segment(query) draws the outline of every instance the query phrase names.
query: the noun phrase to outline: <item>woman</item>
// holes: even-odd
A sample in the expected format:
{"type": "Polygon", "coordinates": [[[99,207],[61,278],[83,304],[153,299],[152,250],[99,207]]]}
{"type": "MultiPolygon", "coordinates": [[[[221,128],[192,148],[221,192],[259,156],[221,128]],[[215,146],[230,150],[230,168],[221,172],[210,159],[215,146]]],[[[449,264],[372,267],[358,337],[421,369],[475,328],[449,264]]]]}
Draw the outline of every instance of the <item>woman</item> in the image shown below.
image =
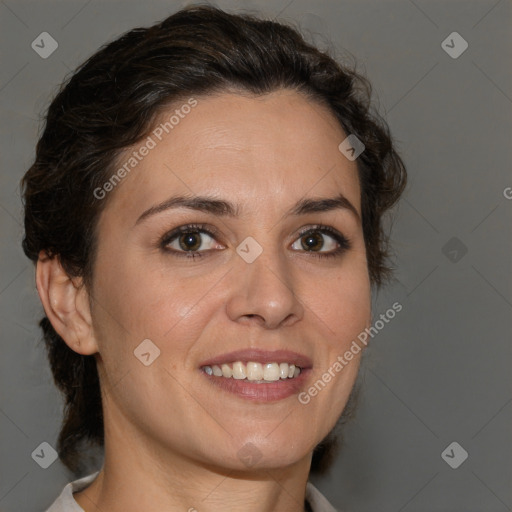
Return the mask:
{"type": "Polygon", "coordinates": [[[371,286],[381,286],[390,275],[381,216],[397,202],[406,182],[405,168],[393,145],[386,123],[369,110],[370,87],[367,81],[308,44],[294,29],[274,22],[229,14],[213,7],[189,7],[147,29],[135,29],[101,49],[77,70],[50,105],[34,163],[22,180],[25,214],[24,252],[36,265],[37,289],[46,313],[41,324],[55,381],[66,398],[66,411],[58,442],[59,458],[76,474],[80,472],[80,441],[105,447],[102,470],[70,483],[48,510],[125,512],[174,510],[327,511],[334,508],[308,480],[309,474],[326,468],[333,456],[332,430],[347,411],[363,350],[353,351],[354,341],[371,323],[371,286]],[[339,362],[350,349],[353,355],[339,362]]]}

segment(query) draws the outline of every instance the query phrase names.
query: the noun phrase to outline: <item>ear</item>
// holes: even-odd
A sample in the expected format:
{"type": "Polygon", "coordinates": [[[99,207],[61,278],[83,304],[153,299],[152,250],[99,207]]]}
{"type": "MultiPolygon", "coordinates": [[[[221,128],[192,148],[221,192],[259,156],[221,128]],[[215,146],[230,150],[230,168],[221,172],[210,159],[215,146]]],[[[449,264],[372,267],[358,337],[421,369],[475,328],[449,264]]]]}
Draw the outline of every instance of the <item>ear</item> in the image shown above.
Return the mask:
{"type": "Polygon", "coordinates": [[[99,351],[94,334],[88,294],[81,278],[70,278],[62,267],[59,256],[49,257],[45,251],[41,251],[36,266],[36,286],[47,317],[56,331],[71,349],[80,354],[91,355],[99,351]]]}

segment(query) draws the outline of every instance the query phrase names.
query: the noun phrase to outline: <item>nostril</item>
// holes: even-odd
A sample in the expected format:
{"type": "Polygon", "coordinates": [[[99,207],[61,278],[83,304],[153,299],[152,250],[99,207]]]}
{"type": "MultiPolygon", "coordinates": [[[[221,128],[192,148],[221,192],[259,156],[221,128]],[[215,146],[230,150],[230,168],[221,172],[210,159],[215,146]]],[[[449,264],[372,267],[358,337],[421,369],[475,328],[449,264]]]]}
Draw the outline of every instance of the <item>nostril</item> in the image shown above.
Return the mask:
{"type": "Polygon", "coordinates": [[[257,314],[248,314],[244,316],[251,322],[255,322],[255,323],[260,325],[261,326],[265,326],[267,322],[265,320],[261,315],[257,314]]]}

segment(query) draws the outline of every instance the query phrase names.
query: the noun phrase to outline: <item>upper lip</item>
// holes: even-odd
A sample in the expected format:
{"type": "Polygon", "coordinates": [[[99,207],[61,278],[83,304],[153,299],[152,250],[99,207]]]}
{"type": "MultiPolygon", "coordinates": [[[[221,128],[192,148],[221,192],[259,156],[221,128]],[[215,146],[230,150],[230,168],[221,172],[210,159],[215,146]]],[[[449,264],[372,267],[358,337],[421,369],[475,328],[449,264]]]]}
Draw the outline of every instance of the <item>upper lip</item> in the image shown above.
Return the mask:
{"type": "Polygon", "coordinates": [[[258,349],[245,349],[222,354],[201,362],[199,367],[217,365],[239,361],[266,363],[274,362],[279,363],[290,363],[301,368],[310,368],[312,365],[311,359],[304,355],[290,350],[276,350],[274,351],[258,349]]]}

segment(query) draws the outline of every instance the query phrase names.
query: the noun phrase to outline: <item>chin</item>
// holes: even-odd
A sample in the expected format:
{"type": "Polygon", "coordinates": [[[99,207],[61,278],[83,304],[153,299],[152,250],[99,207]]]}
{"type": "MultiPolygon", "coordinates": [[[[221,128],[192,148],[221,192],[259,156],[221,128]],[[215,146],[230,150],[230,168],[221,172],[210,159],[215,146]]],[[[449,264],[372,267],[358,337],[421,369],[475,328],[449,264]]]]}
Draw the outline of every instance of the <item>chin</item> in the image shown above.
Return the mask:
{"type": "Polygon", "coordinates": [[[233,465],[239,469],[274,469],[287,467],[298,463],[309,457],[317,443],[311,440],[313,436],[308,436],[306,440],[302,435],[287,432],[284,434],[270,431],[271,432],[262,437],[246,436],[241,436],[239,441],[235,443],[234,452],[231,457],[227,457],[223,460],[230,460],[233,465]]]}

